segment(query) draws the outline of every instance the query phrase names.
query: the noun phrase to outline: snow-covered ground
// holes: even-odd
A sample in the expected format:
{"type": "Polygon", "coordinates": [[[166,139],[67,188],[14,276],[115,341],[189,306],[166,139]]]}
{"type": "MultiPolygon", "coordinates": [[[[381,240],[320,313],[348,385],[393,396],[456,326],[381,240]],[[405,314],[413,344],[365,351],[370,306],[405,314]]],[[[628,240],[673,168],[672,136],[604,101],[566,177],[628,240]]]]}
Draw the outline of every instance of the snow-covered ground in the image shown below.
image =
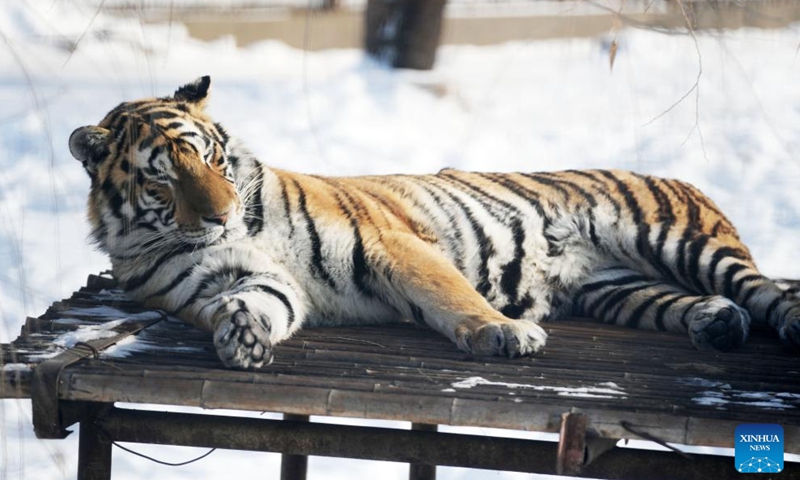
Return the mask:
{"type": "MultiPolygon", "coordinates": [[[[274,166],[324,174],[359,174],[435,171],[446,166],[475,170],[526,171],[595,167],[624,168],[689,180],[709,194],[736,223],[762,269],[769,275],[800,278],[800,262],[795,261],[800,231],[800,164],[795,153],[800,146],[800,26],[778,31],[751,30],[705,32],[694,37],[630,30],[618,32],[619,45],[613,70],[609,68],[609,38],[543,41],[486,47],[442,47],[433,72],[392,72],[366,59],[359,50],[304,53],[268,41],[240,51],[231,39],[206,44],[190,39],[181,25],[148,26],[135,19],[105,17],[83,2],[28,0],[0,3],[0,291],[0,342],[15,338],[26,315],[38,316],[50,304],[83,284],[88,274],[106,269],[109,263],[88,244],[83,210],[89,180],[66,148],[68,136],[76,126],[95,123],[118,102],[144,96],[170,94],[176,87],[205,73],[213,76],[212,114],[274,166]]],[[[73,478],[75,474],[77,440],[52,442],[33,439],[28,402],[0,402],[0,480],[73,478]]],[[[115,451],[114,478],[215,478],[277,471],[277,455],[218,451],[203,461],[176,470],[161,466],[115,451]]],[[[405,478],[403,465],[314,458],[311,462],[312,479],[405,478]]],[[[528,478],[520,475],[441,468],[440,479],[528,478]]],[[[140,447],[164,460],[178,461],[194,456],[193,450],[140,447]]]]}

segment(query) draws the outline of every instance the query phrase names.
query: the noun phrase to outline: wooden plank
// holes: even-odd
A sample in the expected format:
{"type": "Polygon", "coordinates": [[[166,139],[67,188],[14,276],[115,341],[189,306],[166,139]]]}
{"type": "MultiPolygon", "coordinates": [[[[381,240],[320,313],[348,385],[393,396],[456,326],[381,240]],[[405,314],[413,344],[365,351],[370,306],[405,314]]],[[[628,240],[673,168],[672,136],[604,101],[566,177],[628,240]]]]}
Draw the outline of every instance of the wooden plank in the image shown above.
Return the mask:
{"type": "MultiPolygon", "coordinates": [[[[151,376],[129,377],[85,374],[65,371],[61,395],[62,399],[108,402],[118,401],[259,411],[274,411],[293,414],[347,417],[382,420],[395,420],[422,423],[509,429],[558,433],[560,424],[560,415],[570,408],[564,405],[487,401],[442,397],[432,397],[364,391],[346,391],[305,387],[297,385],[272,385],[265,383],[250,383],[211,381],[191,378],[155,379],[151,376]]],[[[733,447],[735,426],[743,422],[707,419],[702,420],[678,415],[656,415],[631,411],[617,411],[598,409],[582,409],[591,421],[589,428],[604,438],[637,438],[620,424],[625,421],[665,441],[682,444],[724,447],[733,447]]],[[[784,424],[787,453],[800,453],[800,425],[784,424]]]]}
{"type": "MultiPolygon", "coordinates": [[[[458,372],[438,373],[421,369],[397,371],[389,367],[381,368],[371,366],[366,371],[357,367],[336,368],[334,364],[320,368],[308,368],[308,364],[294,365],[267,369],[259,373],[187,368],[179,371],[171,367],[150,367],[146,374],[154,378],[159,376],[214,379],[230,382],[262,383],[291,385],[295,384],[333,389],[371,390],[390,393],[395,392],[464,398],[493,398],[519,402],[534,401],[552,401],[562,403],[566,399],[557,393],[529,391],[522,389],[510,389],[504,386],[483,386],[454,393],[449,387],[451,382],[463,378],[458,372]]],[[[740,412],[721,410],[717,408],[692,405],[691,398],[701,387],[664,387],[655,391],[647,390],[635,390],[636,384],[643,381],[642,377],[631,377],[631,385],[621,383],[628,398],[612,398],[607,400],[575,398],[568,399],[574,406],[605,404],[606,408],[619,409],[635,407],[672,413],[696,414],[733,418],[739,415],[759,414],[763,417],[784,418],[788,422],[798,423],[798,415],[784,415],[791,412],[745,409],[740,412]],[[671,392],[678,392],[671,398],[662,398],[671,392]]],[[[578,380],[580,376],[565,380],[561,379],[539,380],[518,376],[506,380],[525,382],[536,381],[545,388],[560,388],[578,380]]],[[[126,375],[123,367],[115,375],[126,375]]],[[[660,378],[652,377],[647,382],[657,382],[660,378]]],[[[140,369],[140,365],[130,365],[140,369]]]]}

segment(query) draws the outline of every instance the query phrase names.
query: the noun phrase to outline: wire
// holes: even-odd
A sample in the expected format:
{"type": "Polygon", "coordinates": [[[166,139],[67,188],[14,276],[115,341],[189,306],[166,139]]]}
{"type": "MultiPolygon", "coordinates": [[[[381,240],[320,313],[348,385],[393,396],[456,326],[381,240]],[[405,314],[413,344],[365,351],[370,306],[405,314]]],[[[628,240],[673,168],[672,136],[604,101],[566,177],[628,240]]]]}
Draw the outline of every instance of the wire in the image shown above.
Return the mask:
{"type": "Polygon", "coordinates": [[[121,445],[115,441],[110,442],[117,447],[127,452],[140,457],[156,463],[167,466],[175,467],[184,466],[196,462],[205,458],[213,453],[217,448],[213,448],[199,457],[184,462],[176,463],[172,463],[159,460],[128,448],[121,445]]]}
{"type": "Polygon", "coordinates": [[[93,422],[93,426],[97,429],[99,433],[107,439],[113,445],[127,452],[158,464],[167,466],[176,467],[184,466],[193,463],[197,462],[207,457],[217,450],[217,448],[212,448],[207,452],[193,459],[186,461],[177,463],[173,463],[160,460],[141,453],[120,444],[112,439],[111,435],[106,432],[97,422],[93,422]]]}
{"type": "Polygon", "coordinates": [[[92,345],[86,342],[79,341],[74,344],[74,347],[78,347],[80,346],[86,348],[90,350],[94,359],[96,360],[100,358],[100,353],[98,349],[92,345]]]}
{"type": "Polygon", "coordinates": [[[693,457],[692,457],[680,449],[669,444],[663,440],[648,433],[634,428],[632,424],[624,420],[619,423],[624,429],[644,439],[651,441],[671,450],[677,453],[683,457],[689,460],[693,460],[693,457]]]}

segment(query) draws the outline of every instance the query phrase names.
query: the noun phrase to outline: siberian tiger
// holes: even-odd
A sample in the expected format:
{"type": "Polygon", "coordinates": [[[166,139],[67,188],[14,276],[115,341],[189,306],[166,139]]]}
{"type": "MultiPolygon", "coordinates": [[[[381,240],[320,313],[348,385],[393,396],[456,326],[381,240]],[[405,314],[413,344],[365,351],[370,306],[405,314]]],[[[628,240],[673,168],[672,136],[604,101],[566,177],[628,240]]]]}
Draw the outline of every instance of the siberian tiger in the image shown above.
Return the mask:
{"type": "Polygon", "coordinates": [[[447,169],[433,175],[326,177],[268,168],[204,112],[211,80],[206,76],[178,89],[173,96],[121,103],[96,126],[79,127],[70,137],[69,148],[92,178],[87,210],[93,238],[111,258],[113,273],[130,296],[151,307],[161,308],[210,333],[222,362],[228,367],[257,368],[272,361],[272,347],[306,326],[418,321],[445,336],[464,351],[476,355],[528,356],[543,348],[547,335],[538,323],[574,314],[630,327],[687,333],[698,349],[730,350],[746,341],[751,321],[768,323],[786,344],[800,345],[800,303],[794,295],[760,273],[733,226],[710,199],[688,183],[622,171],[593,170],[533,173],[471,173],[447,169]]]}

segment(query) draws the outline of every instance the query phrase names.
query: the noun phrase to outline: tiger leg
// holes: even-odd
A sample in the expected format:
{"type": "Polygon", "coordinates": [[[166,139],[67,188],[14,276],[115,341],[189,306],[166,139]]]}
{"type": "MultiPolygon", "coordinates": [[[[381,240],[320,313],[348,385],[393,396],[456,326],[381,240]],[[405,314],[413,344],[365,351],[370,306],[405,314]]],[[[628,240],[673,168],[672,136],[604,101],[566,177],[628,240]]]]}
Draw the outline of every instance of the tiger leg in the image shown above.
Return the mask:
{"type": "Polygon", "coordinates": [[[612,268],[596,271],[586,279],[574,297],[572,314],[596,318],[605,322],[634,328],[687,333],[695,347],[702,350],[729,350],[742,344],[747,338],[751,321],[750,314],[731,300],[720,295],[702,296],[693,295],[680,287],[656,280],[624,267],[612,268]]]}
{"type": "Polygon", "coordinates": [[[754,321],[767,324],[777,331],[782,341],[789,345],[800,346],[800,299],[790,290],[784,289],[758,271],[747,254],[743,254],[739,249],[724,244],[713,238],[701,237],[686,244],[686,251],[691,252],[687,257],[688,271],[697,272],[692,278],[687,278],[685,282],[695,290],[709,294],[716,294],[732,299],[735,303],[749,311],[754,321]]]}
{"type": "Polygon", "coordinates": [[[219,357],[226,366],[245,369],[256,368],[272,363],[272,347],[287,338],[301,326],[298,316],[303,310],[295,291],[285,284],[276,284],[272,278],[255,275],[241,282],[231,290],[222,294],[213,307],[214,343],[219,357]]]}
{"type": "Polygon", "coordinates": [[[544,346],[548,334],[533,320],[512,320],[496,310],[482,297],[462,274],[439,252],[429,244],[412,235],[393,234],[385,235],[381,243],[384,250],[380,267],[390,279],[391,297],[395,297],[394,306],[409,317],[426,324],[452,341],[462,350],[477,355],[507,355],[512,357],[532,354],[544,346]]]}
{"type": "Polygon", "coordinates": [[[219,357],[226,366],[245,369],[259,367],[272,362],[272,347],[300,328],[308,310],[302,292],[287,273],[264,258],[259,262],[254,262],[254,256],[248,252],[247,256],[241,256],[242,265],[237,265],[233,262],[226,264],[212,258],[194,267],[189,275],[180,282],[171,298],[165,298],[174,308],[164,304],[165,309],[176,312],[185,321],[207,331],[213,332],[213,339],[219,357]],[[249,262],[264,267],[257,270],[243,265],[249,262]]]}

